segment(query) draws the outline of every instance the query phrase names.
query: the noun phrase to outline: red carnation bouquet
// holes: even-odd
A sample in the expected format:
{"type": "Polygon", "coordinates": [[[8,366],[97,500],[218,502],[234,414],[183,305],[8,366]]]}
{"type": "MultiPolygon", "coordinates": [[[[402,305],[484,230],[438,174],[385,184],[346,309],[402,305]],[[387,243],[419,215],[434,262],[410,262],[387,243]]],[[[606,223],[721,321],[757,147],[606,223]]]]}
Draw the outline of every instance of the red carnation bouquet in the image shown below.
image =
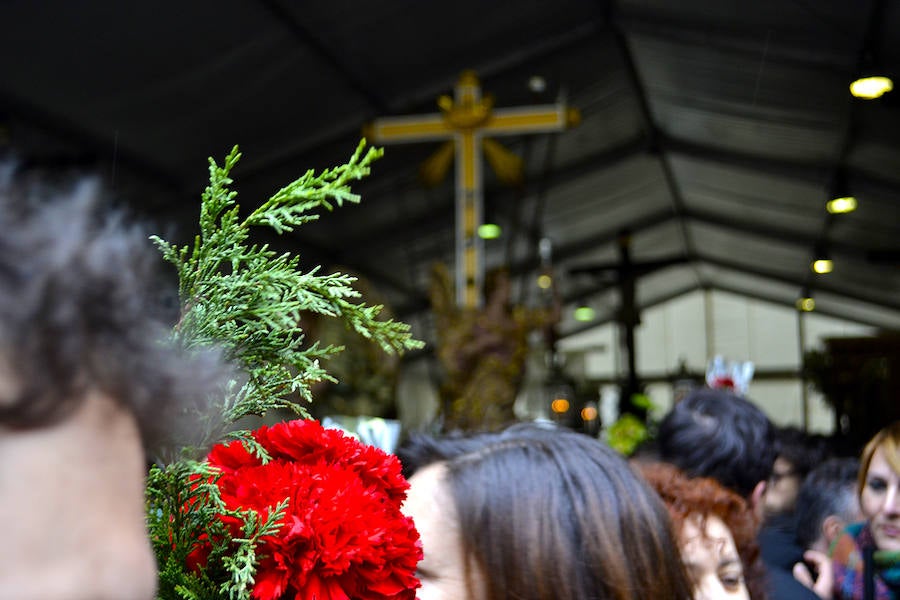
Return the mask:
{"type": "MultiPolygon", "coordinates": [[[[296,420],[254,430],[253,438],[268,455],[268,460],[249,450],[246,444],[236,440],[213,447],[207,462],[220,472],[207,480],[217,486],[225,509],[219,516],[231,538],[244,537],[245,521],[233,512],[252,509],[265,521],[278,506],[277,532],[259,537],[257,573],[251,597],[258,600],[295,599],[338,600],[389,600],[412,599],[419,584],[414,574],[422,552],[412,520],[399,512],[408,485],[402,476],[398,459],[374,447],[365,445],[337,430],[326,429],[313,420],[296,420]]],[[[203,540],[187,559],[198,570],[206,566],[212,546],[209,540],[203,540]]]]}

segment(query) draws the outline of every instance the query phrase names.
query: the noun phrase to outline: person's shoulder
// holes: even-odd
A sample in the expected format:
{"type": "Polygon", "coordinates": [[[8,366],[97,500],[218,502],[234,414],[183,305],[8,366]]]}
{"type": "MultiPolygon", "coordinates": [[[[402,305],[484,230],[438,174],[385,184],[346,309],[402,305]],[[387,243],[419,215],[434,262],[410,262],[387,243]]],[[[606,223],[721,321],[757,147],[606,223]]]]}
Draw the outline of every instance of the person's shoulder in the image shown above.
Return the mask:
{"type": "Polygon", "coordinates": [[[790,571],[794,564],[803,560],[803,550],[796,538],[796,531],[793,525],[793,519],[787,514],[774,517],[770,517],[761,528],[757,536],[757,541],[760,547],[760,552],[764,562],[768,565],[790,571]]]}
{"type": "Polygon", "coordinates": [[[790,572],[777,568],[767,568],[766,573],[766,587],[768,600],[820,600],[819,596],[796,580],[790,572]]]}
{"type": "Polygon", "coordinates": [[[860,540],[866,527],[866,522],[858,522],[846,525],[839,535],[832,541],[828,552],[831,557],[848,555],[858,550],[860,540]]]}

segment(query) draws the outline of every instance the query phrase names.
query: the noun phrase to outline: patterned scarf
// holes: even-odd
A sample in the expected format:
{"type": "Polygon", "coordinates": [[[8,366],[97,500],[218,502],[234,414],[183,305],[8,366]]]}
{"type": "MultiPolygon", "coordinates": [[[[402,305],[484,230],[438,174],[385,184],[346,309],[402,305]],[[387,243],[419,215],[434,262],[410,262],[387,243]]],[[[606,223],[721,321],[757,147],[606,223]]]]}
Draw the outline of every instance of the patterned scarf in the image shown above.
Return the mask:
{"type": "Polygon", "coordinates": [[[864,600],[864,568],[864,554],[866,550],[873,550],[873,562],[875,574],[874,583],[874,600],[900,600],[900,553],[896,552],[875,550],[875,543],[870,530],[866,523],[857,523],[847,527],[840,537],[832,544],[831,555],[835,579],[834,590],[834,600],[864,600]]]}

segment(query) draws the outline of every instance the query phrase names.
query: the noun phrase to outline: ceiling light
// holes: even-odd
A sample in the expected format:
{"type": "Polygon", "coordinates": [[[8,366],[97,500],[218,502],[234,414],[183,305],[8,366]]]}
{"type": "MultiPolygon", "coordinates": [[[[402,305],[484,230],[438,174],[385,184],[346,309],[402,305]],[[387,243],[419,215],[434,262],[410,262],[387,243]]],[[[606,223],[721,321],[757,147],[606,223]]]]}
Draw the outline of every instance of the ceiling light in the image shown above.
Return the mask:
{"type": "Polygon", "coordinates": [[[826,274],[832,272],[833,268],[833,263],[823,241],[815,245],[813,250],[812,259],[810,266],[813,272],[820,274],[826,274]]]}
{"type": "Polygon", "coordinates": [[[795,303],[796,309],[801,312],[811,312],[815,310],[816,304],[809,286],[804,285],[795,303]]]}
{"type": "Polygon", "coordinates": [[[596,315],[594,309],[588,306],[582,306],[575,309],[573,317],[576,321],[585,322],[589,322],[594,320],[596,315]]]}
{"type": "Polygon", "coordinates": [[[834,174],[830,189],[829,201],[826,204],[826,210],[832,214],[841,214],[851,212],[857,208],[857,201],[850,189],[846,169],[839,167],[834,174]]]}
{"type": "Polygon", "coordinates": [[[834,198],[826,203],[826,209],[829,213],[836,214],[842,214],[854,211],[857,207],[857,199],[853,196],[843,196],[834,198]]]}
{"type": "Polygon", "coordinates": [[[814,299],[808,295],[797,299],[796,303],[796,307],[798,311],[805,312],[811,312],[815,310],[816,303],[814,299]]]}
{"type": "Polygon", "coordinates": [[[479,226],[477,230],[479,237],[486,240],[495,239],[500,237],[502,232],[500,226],[495,224],[486,223],[479,226]]]}
{"type": "Polygon", "coordinates": [[[538,75],[534,75],[529,78],[528,84],[529,90],[535,93],[543,93],[546,89],[546,80],[542,76],[538,75]]]}
{"type": "Polygon", "coordinates": [[[875,99],[880,97],[885,93],[890,92],[893,88],[893,81],[888,77],[879,75],[877,76],[870,76],[857,79],[850,84],[850,90],[852,95],[858,98],[867,99],[875,99]]]}
{"type": "Polygon", "coordinates": [[[818,274],[825,274],[830,273],[833,269],[833,261],[828,258],[818,258],[812,262],[811,267],[814,272],[818,274]]]}

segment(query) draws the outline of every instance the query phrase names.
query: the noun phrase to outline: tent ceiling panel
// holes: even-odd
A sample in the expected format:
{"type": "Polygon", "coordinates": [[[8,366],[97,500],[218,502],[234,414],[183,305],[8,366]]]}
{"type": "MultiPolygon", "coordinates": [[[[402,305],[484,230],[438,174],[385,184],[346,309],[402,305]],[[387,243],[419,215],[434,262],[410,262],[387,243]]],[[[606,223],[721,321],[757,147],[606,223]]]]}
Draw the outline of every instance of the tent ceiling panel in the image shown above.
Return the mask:
{"type": "Polygon", "coordinates": [[[750,231],[770,226],[774,232],[789,231],[800,237],[816,236],[821,230],[825,216],[825,192],[823,186],[751,169],[711,163],[675,154],[671,160],[681,188],[687,214],[694,215],[700,220],[707,215],[710,222],[722,222],[724,227],[732,226],[739,229],[744,226],[750,231]]]}
{"type": "Polygon", "coordinates": [[[835,52],[855,50],[855,40],[864,33],[866,14],[856,5],[850,5],[840,0],[827,0],[811,4],[804,2],[783,3],[779,0],[766,0],[749,4],[734,0],[711,2],[703,0],[690,0],[674,3],[663,0],[624,0],[618,3],[623,13],[630,16],[641,16],[668,24],[671,29],[678,31],[680,26],[694,25],[702,27],[714,34],[718,32],[729,36],[754,35],[771,30],[784,39],[783,43],[835,52]]]}
{"type": "MultiPolygon", "coordinates": [[[[182,239],[192,233],[209,155],[220,160],[235,143],[245,154],[234,174],[242,205],[254,205],[306,170],[339,164],[351,154],[367,121],[382,115],[435,113],[437,96],[451,93],[462,69],[474,69],[498,108],[566,100],[581,111],[581,125],[563,133],[505,137],[499,140],[525,163],[525,184],[509,189],[487,169],[484,188],[485,217],[502,225],[505,235],[485,245],[487,266],[508,262],[520,289],[530,289],[537,264],[537,239],[550,236],[566,306],[594,303],[603,320],[613,317],[618,298],[609,281],[566,275],[568,268],[617,261],[619,232],[630,229],[635,261],[683,255],[694,262],[659,271],[638,283],[644,306],[692,289],[719,288],[788,304],[810,283],[822,307],[850,318],[900,329],[897,267],[900,259],[900,91],[868,104],[853,100],[846,89],[866,46],[900,75],[900,0],[843,1],[627,0],[600,3],[584,0],[510,5],[463,0],[441,7],[411,1],[298,3],[276,0],[133,3],[0,2],[0,21],[8,25],[0,43],[0,136],[26,155],[95,166],[124,200],[162,223],[177,226],[182,239]],[[822,209],[835,175],[843,169],[860,206],[856,213],[828,219],[822,209]],[[808,266],[815,245],[824,245],[836,260],[835,272],[822,279],[811,276],[808,266]],[[534,74],[544,78],[544,90],[528,88],[534,74]]],[[[392,145],[360,187],[363,204],[340,209],[290,235],[267,241],[300,254],[304,264],[342,265],[360,273],[431,340],[426,296],[430,264],[454,259],[454,194],[452,172],[434,189],[422,186],[417,169],[439,146],[438,142],[392,145]]],[[[569,320],[565,332],[586,327],[569,320]]]]}
{"type": "MultiPolygon", "coordinates": [[[[797,291],[793,285],[783,282],[751,275],[735,270],[704,264],[701,269],[714,283],[711,288],[792,307],[798,296],[797,291]]],[[[816,312],[888,329],[896,329],[900,324],[900,311],[886,309],[874,304],[856,300],[850,300],[832,292],[814,288],[812,295],[816,302],[816,312]]]]}
{"type": "Polygon", "coordinates": [[[647,216],[669,208],[671,200],[661,172],[653,157],[639,156],[612,166],[605,170],[589,173],[575,180],[561,182],[551,190],[552,195],[545,210],[544,225],[547,235],[553,239],[574,241],[588,238],[598,231],[623,228],[647,216]]]}
{"type": "Polygon", "coordinates": [[[748,271],[764,267],[785,276],[798,278],[808,270],[809,261],[806,257],[806,252],[797,253],[796,245],[791,241],[779,242],[769,239],[761,239],[693,221],[688,227],[694,240],[698,257],[719,260],[746,266],[748,271]]]}
{"type": "Polygon", "coordinates": [[[632,236],[631,245],[631,252],[635,261],[646,261],[655,260],[677,256],[687,256],[687,250],[684,243],[684,230],[681,222],[669,221],[657,226],[641,230],[632,236]]]}

